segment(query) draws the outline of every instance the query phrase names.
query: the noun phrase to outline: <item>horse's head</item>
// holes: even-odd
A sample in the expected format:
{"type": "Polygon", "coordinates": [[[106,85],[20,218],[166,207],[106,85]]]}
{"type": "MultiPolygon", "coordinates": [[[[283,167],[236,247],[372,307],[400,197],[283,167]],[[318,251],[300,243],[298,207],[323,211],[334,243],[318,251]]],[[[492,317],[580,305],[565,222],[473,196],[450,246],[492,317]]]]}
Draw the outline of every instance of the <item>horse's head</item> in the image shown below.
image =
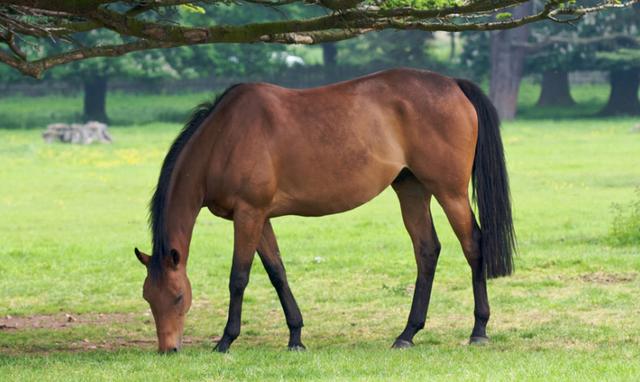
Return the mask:
{"type": "Polygon", "coordinates": [[[155,277],[150,276],[149,267],[151,257],[141,252],[136,248],[135,253],[140,262],[147,267],[148,271],[143,287],[143,297],[149,303],[154,317],[158,339],[159,351],[163,353],[168,352],[176,352],[181,346],[185,317],[191,305],[192,297],[191,285],[187,276],[184,258],[173,248],[169,255],[163,258],[163,271],[155,277]]]}

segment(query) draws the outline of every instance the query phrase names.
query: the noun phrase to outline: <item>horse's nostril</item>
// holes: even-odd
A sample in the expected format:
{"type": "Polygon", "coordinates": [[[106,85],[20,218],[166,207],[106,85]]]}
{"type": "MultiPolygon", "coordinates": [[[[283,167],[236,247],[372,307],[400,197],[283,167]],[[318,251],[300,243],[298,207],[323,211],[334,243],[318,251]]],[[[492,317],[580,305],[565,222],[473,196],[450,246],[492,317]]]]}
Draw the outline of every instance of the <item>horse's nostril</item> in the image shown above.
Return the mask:
{"type": "Polygon", "coordinates": [[[175,353],[178,351],[177,347],[174,347],[171,351],[175,353]]]}

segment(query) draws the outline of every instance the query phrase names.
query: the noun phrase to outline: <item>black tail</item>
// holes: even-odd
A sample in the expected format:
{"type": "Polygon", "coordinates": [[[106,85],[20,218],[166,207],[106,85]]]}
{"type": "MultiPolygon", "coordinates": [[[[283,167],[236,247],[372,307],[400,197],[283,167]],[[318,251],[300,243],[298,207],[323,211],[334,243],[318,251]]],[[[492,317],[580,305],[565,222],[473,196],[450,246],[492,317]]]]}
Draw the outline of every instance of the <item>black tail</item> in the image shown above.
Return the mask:
{"type": "Polygon", "coordinates": [[[513,272],[513,253],[515,249],[515,234],[513,226],[508,177],[500,132],[500,122],[496,109],[489,99],[478,86],[468,80],[456,79],[460,88],[476,109],[478,120],[478,137],[473,167],[472,183],[473,187],[473,199],[478,208],[481,230],[481,250],[484,268],[488,278],[494,278],[509,275],[513,272]]]}

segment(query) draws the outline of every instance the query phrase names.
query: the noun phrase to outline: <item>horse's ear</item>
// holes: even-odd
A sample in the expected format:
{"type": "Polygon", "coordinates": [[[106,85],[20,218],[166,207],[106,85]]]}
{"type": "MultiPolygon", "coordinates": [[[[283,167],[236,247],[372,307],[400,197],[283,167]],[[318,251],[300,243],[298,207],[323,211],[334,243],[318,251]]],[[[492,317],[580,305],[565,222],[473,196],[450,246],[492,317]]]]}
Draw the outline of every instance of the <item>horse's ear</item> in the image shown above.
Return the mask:
{"type": "Polygon", "coordinates": [[[178,267],[178,266],[182,260],[180,253],[175,249],[171,249],[169,256],[168,256],[166,261],[168,266],[174,269],[178,267]]]}
{"type": "Polygon", "coordinates": [[[143,265],[148,266],[148,265],[150,261],[150,256],[147,255],[143,253],[136,247],[134,250],[135,254],[138,259],[143,265]]]}

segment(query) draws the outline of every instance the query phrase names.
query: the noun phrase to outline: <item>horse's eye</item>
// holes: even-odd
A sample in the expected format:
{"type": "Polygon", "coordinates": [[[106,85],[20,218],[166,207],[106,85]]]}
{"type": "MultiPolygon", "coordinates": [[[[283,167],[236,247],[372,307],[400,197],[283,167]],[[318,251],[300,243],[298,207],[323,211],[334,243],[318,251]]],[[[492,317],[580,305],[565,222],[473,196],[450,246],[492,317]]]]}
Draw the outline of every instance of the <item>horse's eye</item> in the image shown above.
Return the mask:
{"type": "Polygon", "coordinates": [[[174,304],[176,304],[180,303],[183,299],[183,294],[181,294],[177,296],[174,301],[174,304]]]}

